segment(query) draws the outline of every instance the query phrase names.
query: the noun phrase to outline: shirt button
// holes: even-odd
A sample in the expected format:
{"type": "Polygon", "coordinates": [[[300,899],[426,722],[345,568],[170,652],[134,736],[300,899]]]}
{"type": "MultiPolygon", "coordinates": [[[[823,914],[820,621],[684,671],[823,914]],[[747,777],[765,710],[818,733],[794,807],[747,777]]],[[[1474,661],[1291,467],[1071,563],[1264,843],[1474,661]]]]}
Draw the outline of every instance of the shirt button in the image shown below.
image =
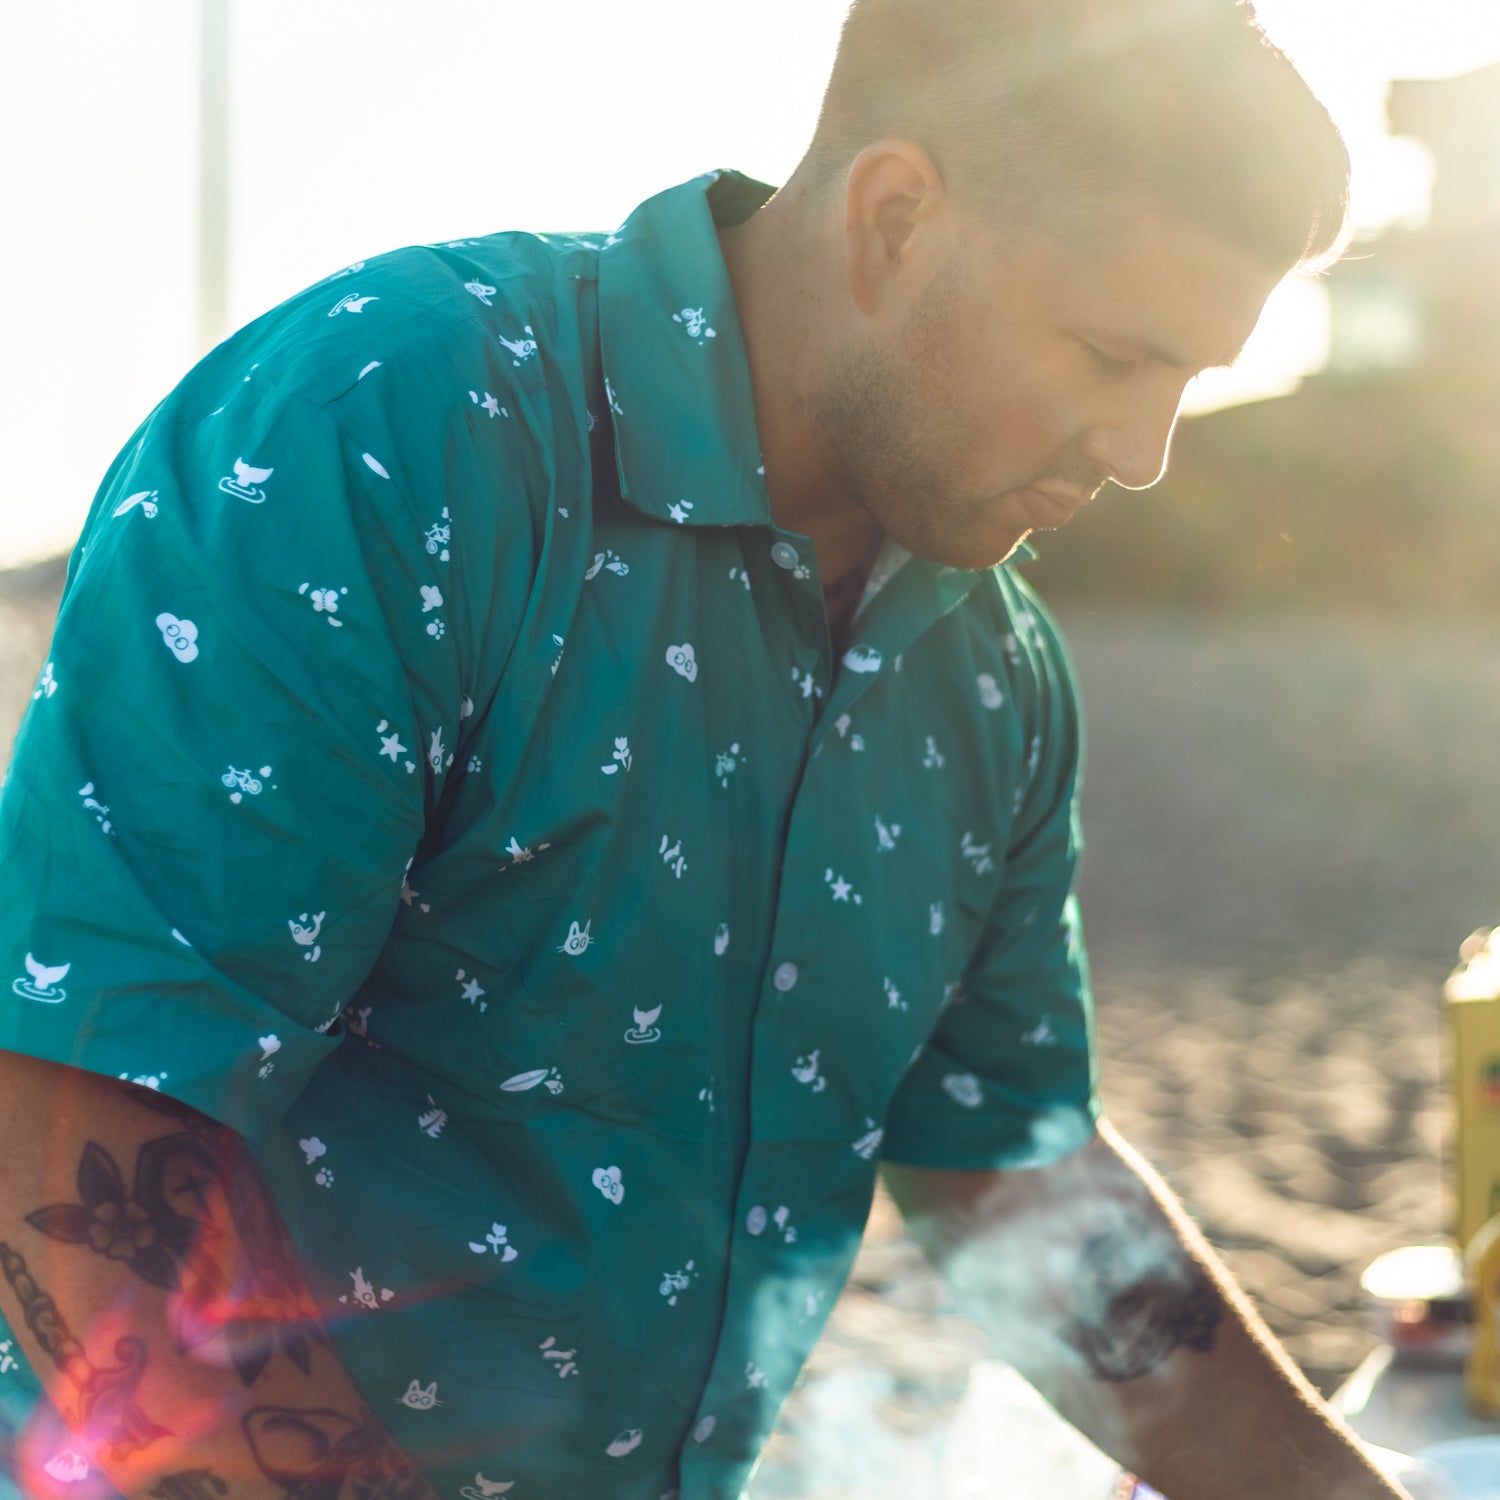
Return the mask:
{"type": "Polygon", "coordinates": [[[779,992],[786,993],[794,989],[799,977],[799,971],[796,965],[790,962],[784,962],[778,966],[773,975],[773,984],[779,992]]]}
{"type": "Polygon", "coordinates": [[[784,541],[778,541],[771,549],[772,560],[781,568],[789,571],[795,569],[800,561],[799,555],[795,547],[784,541]]]}

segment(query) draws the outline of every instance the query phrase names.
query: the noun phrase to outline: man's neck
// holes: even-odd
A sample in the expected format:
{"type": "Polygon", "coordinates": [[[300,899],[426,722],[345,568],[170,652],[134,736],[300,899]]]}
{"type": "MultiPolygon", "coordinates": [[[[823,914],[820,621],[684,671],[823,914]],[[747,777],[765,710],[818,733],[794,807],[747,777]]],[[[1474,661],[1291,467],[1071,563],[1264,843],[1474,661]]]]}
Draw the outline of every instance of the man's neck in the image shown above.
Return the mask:
{"type": "Polygon", "coordinates": [[[827,318],[827,300],[842,284],[838,267],[822,264],[816,243],[798,231],[795,183],[741,225],[720,231],[720,240],[746,347],[772,517],[780,527],[809,537],[816,552],[832,629],[836,636],[851,619],[885,536],[877,522],[845,494],[833,475],[811,411],[810,391],[817,337],[827,318]]]}
{"type": "Polygon", "coordinates": [[[855,618],[869,578],[870,567],[862,565],[851,570],[840,579],[825,585],[823,591],[832,651],[835,660],[841,660],[851,643],[855,618]]]}

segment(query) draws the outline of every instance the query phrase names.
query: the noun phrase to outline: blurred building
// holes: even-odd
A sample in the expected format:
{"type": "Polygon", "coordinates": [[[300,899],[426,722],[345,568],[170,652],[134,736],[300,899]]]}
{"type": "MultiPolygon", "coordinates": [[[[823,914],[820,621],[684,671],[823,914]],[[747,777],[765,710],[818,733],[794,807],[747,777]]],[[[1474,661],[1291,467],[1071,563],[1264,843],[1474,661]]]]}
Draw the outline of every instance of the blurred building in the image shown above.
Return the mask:
{"type": "Polygon", "coordinates": [[[1329,366],[1288,398],[1243,404],[1181,424],[1166,479],[1144,494],[1105,498],[1056,541],[1043,537],[1032,576],[1053,599],[1177,609],[1328,609],[1416,615],[1493,613],[1500,608],[1491,543],[1500,515],[1500,423],[1495,414],[1500,361],[1500,63],[1459,78],[1396,82],[1387,103],[1392,131],[1421,141],[1435,162],[1428,222],[1360,243],[1323,280],[1331,308],[1329,366]]]}
{"type": "Polygon", "coordinates": [[[1495,249],[1500,230],[1500,62],[1460,77],[1438,80],[1401,80],[1391,85],[1386,114],[1391,133],[1417,140],[1432,154],[1435,171],[1429,220],[1422,228],[1394,230],[1341,264],[1328,280],[1332,339],[1328,372],[1332,377],[1411,373],[1464,382],[1500,367],[1500,260],[1495,249]]]}

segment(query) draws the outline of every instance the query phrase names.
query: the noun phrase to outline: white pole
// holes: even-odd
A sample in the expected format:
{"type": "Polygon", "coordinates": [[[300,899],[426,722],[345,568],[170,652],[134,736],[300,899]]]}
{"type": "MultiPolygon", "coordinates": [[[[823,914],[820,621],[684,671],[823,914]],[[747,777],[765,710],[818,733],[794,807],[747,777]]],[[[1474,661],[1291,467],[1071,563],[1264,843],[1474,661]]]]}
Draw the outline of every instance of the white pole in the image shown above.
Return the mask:
{"type": "Polygon", "coordinates": [[[230,183],[230,25],[229,0],[200,0],[199,183],[198,321],[200,353],[205,353],[227,336],[230,183]]]}

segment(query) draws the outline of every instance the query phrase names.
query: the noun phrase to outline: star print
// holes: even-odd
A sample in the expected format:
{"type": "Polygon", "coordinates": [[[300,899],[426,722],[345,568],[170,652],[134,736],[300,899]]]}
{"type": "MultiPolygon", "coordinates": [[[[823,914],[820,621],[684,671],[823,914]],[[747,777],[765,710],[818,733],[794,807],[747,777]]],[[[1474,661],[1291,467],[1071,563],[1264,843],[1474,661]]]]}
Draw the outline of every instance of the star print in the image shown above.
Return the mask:
{"type": "Polygon", "coordinates": [[[833,900],[848,902],[853,886],[840,876],[832,884],[833,900]]]}
{"type": "Polygon", "coordinates": [[[498,417],[501,410],[497,399],[491,394],[486,391],[486,398],[481,407],[489,413],[492,418],[498,417]]]}
{"type": "Polygon", "coordinates": [[[688,513],[694,508],[693,502],[683,501],[672,504],[669,508],[669,514],[672,520],[679,524],[684,524],[688,519],[688,513]]]}
{"type": "MultiPolygon", "coordinates": [[[[389,736],[386,732],[390,727],[389,721],[383,718],[375,727],[375,731],[382,739],[381,756],[387,756],[394,762],[398,761],[401,754],[405,753],[406,748],[400,742],[397,734],[393,732],[389,736]]],[[[412,765],[408,763],[407,770],[413,769],[412,765]]]]}
{"type": "Polygon", "coordinates": [[[479,985],[477,979],[470,978],[464,985],[462,991],[462,997],[471,1003],[475,1003],[478,999],[486,993],[479,985]]]}

